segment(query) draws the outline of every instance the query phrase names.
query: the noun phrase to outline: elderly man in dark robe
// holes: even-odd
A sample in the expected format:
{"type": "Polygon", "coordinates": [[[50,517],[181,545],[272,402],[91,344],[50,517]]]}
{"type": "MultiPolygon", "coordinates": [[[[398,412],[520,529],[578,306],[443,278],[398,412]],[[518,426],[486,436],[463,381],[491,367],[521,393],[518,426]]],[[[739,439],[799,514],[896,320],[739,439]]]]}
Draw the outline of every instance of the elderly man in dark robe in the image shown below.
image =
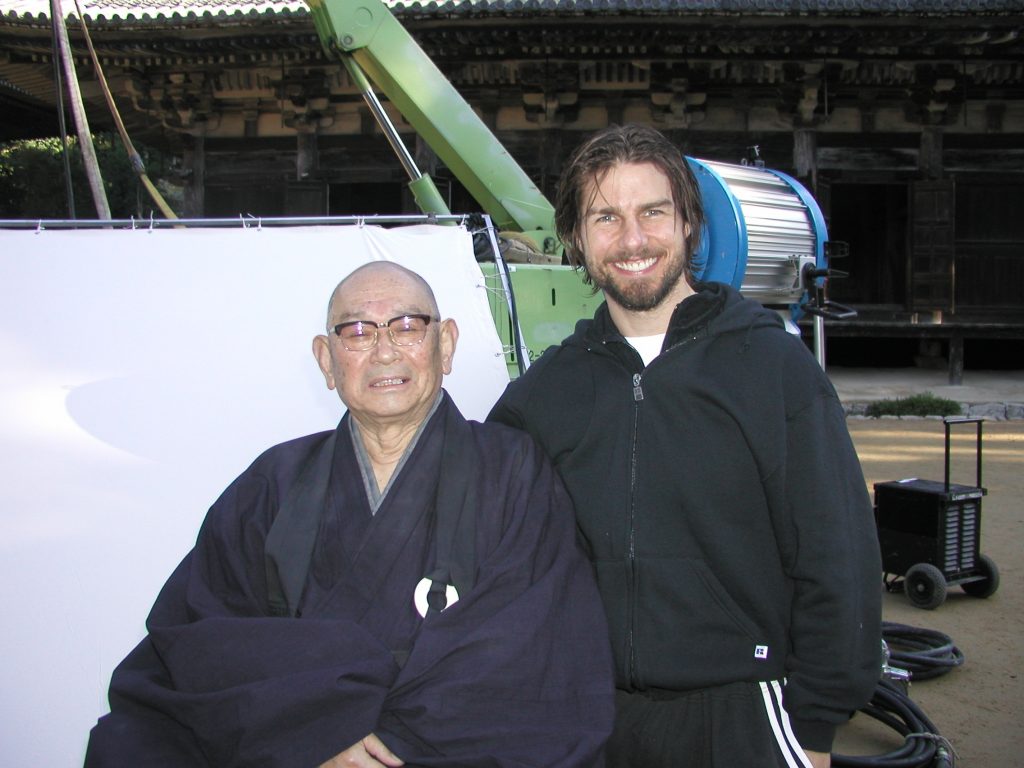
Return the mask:
{"type": "Polygon", "coordinates": [[[441,320],[431,289],[418,275],[394,264],[377,261],[357,269],[337,287],[330,302],[327,334],[315,337],[313,349],[329,388],[337,390],[348,411],[335,430],[289,441],[265,452],[228,488],[209,511],[195,545],[164,586],[147,621],[148,635],[114,671],[110,689],[111,710],[91,731],[85,766],[473,766],[598,766],[613,717],[611,662],[606,627],[590,564],[580,549],[569,498],[547,461],[525,434],[505,427],[466,421],[440,385],[450,369],[459,331],[453,319],[441,320]]]}

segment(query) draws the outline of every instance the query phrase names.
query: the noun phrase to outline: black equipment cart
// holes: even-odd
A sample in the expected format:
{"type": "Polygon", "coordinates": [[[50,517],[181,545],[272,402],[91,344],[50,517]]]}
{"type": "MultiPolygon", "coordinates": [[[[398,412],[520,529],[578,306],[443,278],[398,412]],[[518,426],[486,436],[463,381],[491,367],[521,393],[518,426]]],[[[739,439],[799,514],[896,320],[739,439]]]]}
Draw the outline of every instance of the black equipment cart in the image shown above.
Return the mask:
{"type": "Polygon", "coordinates": [[[874,484],[875,514],[884,571],[887,577],[886,586],[891,591],[904,590],[912,604],[920,608],[935,609],[946,600],[947,585],[957,584],[969,595],[986,598],[998,589],[999,573],[994,561],[980,553],[981,502],[987,491],[982,486],[982,418],[945,418],[945,480],[941,482],[913,478],[874,484]],[[976,486],[950,484],[950,433],[952,425],[976,424],[976,486]]]}

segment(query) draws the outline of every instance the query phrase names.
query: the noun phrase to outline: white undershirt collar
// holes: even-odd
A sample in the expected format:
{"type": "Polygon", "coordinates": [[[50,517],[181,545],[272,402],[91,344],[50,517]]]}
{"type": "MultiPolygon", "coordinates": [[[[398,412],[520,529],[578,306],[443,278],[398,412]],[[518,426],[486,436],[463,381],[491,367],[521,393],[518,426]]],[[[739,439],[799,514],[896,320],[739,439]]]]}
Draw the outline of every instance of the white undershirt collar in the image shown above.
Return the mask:
{"type": "Polygon", "coordinates": [[[639,353],[646,367],[660,354],[666,334],[662,333],[650,336],[624,337],[627,342],[639,353]]]}

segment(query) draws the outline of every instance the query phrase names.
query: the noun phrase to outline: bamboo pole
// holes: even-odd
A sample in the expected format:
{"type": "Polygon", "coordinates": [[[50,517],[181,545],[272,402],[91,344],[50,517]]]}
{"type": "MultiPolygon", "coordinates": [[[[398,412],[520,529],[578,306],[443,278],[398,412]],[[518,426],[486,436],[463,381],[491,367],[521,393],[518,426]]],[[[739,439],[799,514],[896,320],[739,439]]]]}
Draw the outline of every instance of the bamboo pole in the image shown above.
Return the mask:
{"type": "Polygon", "coordinates": [[[87,177],[99,219],[106,220],[111,219],[111,214],[82,98],[63,13],[60,0],[52,0],[54,28],[61,52],[68,89],[70,106],[77,130],[87,177]]]}
{"type": "Polygon", "coordinates": [[[108,84],[100,61],[94,47],[78,1],[74,0],[78,17],[96,74],[110,111],[134,172],[144,186],[151,198],[166,218],[171,219],[178,218],[149,177],[146,171],[143,160],[135,148],[129,136],[108,84]]]}
{"type": "Polygon", "coordinates": [[[65,120],[63,77],[61,71],[61,63],[62,59],[58,45],[58,36],[56,30],[57,16],[54,12],[53,0],[50,0],[51,24],[53,33],[52,50],[59,130],[62,150],[61,155],[64,171],[65,192],[68,214],[72,220],[77,218],[69,153],[66,119],[65,120]]]}

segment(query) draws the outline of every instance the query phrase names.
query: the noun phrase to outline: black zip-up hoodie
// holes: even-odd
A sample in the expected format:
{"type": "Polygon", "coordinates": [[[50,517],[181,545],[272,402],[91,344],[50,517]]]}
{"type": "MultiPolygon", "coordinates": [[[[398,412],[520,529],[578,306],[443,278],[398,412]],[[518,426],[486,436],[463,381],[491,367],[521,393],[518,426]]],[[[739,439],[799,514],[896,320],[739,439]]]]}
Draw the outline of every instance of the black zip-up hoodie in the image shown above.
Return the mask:
{"type": "Polygon", "coordinates": [[[647,367],[615,327],[605,304],[558,347],[552,347],[506,390],[488,418],[529,430],[556,464],[574,500],[579,526],[594,563],[612,635],[619,689],[686,691],[738,681],[785,679],[784,701],[798,739],[807,750],[830,751],[835,728],[869,699],[880,675],[881,566],[870,501],[840,404],[828,379],[800,340],[786,332],[780,318],[727,286],[709,282],[676,307],[660,355],[647,367]]]}

